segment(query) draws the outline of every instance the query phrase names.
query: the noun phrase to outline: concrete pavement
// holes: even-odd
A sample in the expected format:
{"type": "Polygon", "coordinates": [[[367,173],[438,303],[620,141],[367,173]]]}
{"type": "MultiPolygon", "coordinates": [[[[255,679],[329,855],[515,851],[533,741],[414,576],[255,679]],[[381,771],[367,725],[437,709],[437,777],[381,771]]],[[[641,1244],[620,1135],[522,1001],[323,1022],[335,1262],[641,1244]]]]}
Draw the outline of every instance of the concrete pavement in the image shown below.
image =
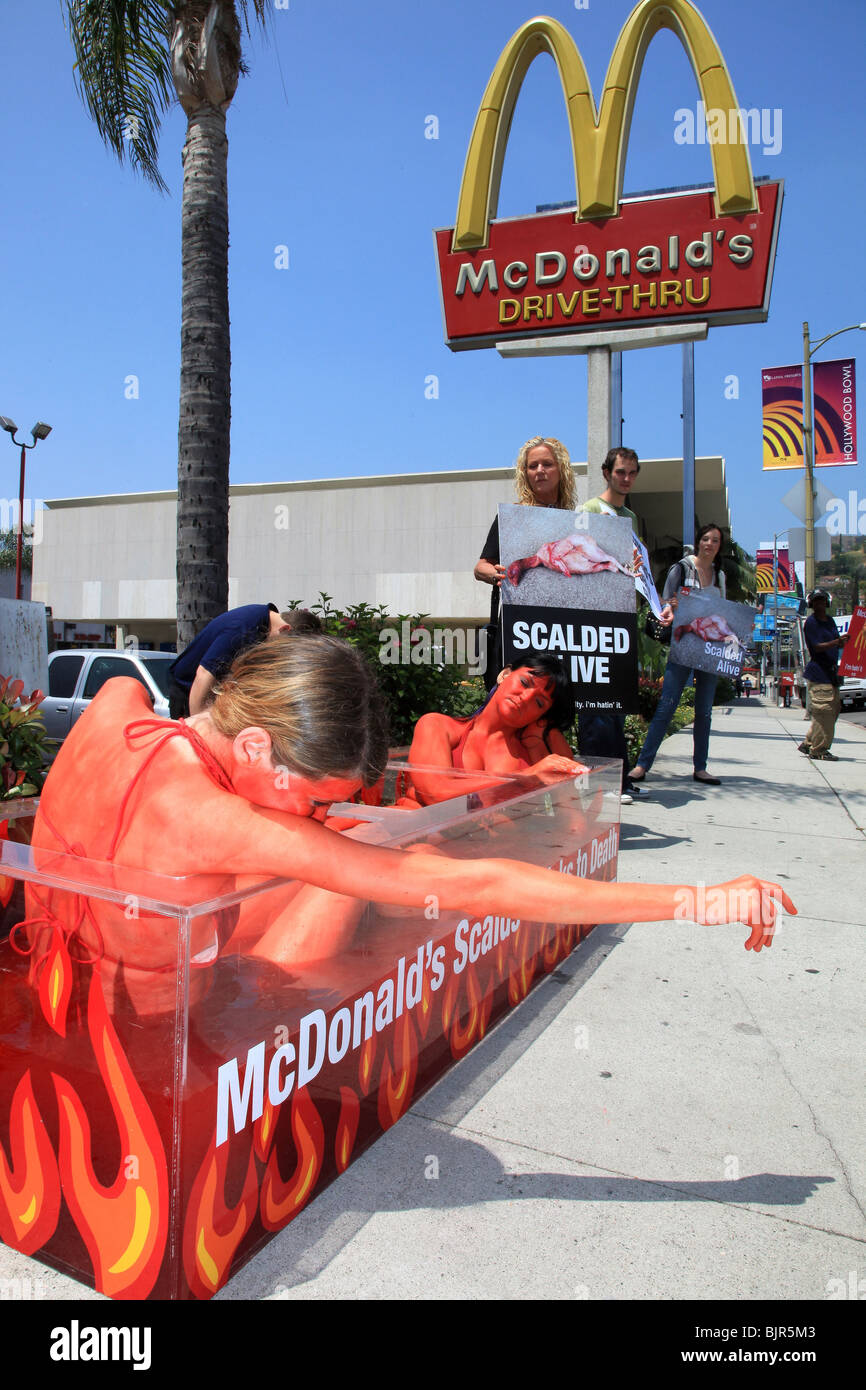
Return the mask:
{"type": "Polygon", "coordinates": [[[863,1157],[862,987],[864,956],[866,730],[839,724],[835,763],[811,763],[796,750],[806,725],[801,710],[781,711],[754,698],[714,712],[710,767],[725,785],[704,789],[691,780],[691,728],[666,740],[646,785],[653,796],[624,808],[620,880],[717,882],[749,870],[781,881],[801,912],[783,924],[770,952],[744,952],[745,928],[646,924],[599,928],[530,998],[219,1294],[220,1299],[256,1298],[824,1299],[866,1276],[866,1168],[863,1157]]]}
{"type": "MultiPolygon", "coordinates": [[[[771,951],[745,953],[746,928],[642,924],[600,928],[397,1125],[243,1269],[217,1299],[714,1299],[823,1300],[866,1279],[866,1178],[862,1075],[866,791],[866,729],[840,723],[834,748],[840,763],[811,763],[796,750],[806,726],[800,710],[782,711],[756,698],[714,711],[710,769],[725,780],[720,788],[699,787],[691,778],[691,728],[665,741],[646,785],[652,796],[624,808],[619,880],[714,883],[750,870],[783,883],[801,914],[782,923],[771,951]]],[[[0,1246],[0,1276],[39,1280],[44,1297],[98,1298],[79,1284],[0,1246]]]]}

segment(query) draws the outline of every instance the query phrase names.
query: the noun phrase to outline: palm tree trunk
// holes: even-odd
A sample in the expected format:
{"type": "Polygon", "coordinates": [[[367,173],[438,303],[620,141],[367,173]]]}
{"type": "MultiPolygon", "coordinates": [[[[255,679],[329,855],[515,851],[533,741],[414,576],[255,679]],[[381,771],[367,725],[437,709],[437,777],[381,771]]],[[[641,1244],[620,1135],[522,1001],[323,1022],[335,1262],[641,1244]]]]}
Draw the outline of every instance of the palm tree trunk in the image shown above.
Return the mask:
{"type": "Polygon", "coordinates": [[[228,293],[228,255],[227,142],[224,112],[207,104],[190,113],[183,155],[182,242],[182,300],[177,529],[177,600],[178,650],[186,646],[203,625],[228,607],[228,494],[230,447],[230,343],[228,293]]]}

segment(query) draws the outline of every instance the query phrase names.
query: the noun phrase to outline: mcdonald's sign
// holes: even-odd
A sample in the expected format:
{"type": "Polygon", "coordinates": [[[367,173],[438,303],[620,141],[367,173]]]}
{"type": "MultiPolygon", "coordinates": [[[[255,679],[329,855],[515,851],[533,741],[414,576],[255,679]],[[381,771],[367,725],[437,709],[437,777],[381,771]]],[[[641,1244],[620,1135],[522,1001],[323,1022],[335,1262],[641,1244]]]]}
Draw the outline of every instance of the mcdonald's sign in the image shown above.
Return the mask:
{"type": "Polygon", "coordinates": [[[721,52],[705,21],[690,0],[641,0],[626,20],[612,54],[598,111],[581,55],[571,36],[557,20],[542,16],[526,22],[507,42],[488,82],[469,143],[454,227],[435,232],[446,339],[452,349],[483,347],[505,339],[684,320],[731,323],[766,320],[782,199],[782,183],[753,180],[743,119],[721,52]],[[706,111],[727,113],[723,131],[739,131],[739,140],[710,138],[714,187],[623,198],[622,181],[634,98],[649,41],[663,27],[678,36],[693,67],[706,111]],[[515,103],[530,63],[542,52],[552,55],[562,84],[574,160],[576,197],[575,208],[512,219],[495,220],[502,166],[515,103]]]}

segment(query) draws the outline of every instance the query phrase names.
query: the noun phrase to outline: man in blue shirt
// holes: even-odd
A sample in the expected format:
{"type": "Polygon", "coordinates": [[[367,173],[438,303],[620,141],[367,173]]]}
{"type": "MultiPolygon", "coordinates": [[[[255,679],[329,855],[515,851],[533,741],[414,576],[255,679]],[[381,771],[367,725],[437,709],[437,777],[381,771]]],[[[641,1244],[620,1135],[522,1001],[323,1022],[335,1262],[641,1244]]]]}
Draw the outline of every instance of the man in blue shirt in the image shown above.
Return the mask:
{"type": "Polygon", "coordinates": [[[807,603],[814,611],[804,624],[804,636],[809,650],[810,660],[804,672],[809,691],[809,707],[813,721],[799,750],[814,760],[839,760],[829,750],[833,740],[836,721],[841,708],[837,667],[841,647],[845,646],[846,638],[840,635],[834,620],[826,615],[830,596],[824,589],[814,589],[807,597],[807,603]]]}
{"type": "Polygon", "coordinates": [[[200,712],[207,705],[213,685],[228,669],[238,653],[248,646],[273,637],[288,634],[294,630],[322,630],[317,618],[303,609],[280,613],[272,603],[265,605],[246,605],[219,615],[206,625],[169,668],[170,710],[171,718],[175,719],[200,712]],[[304,625],[304,618],[310,618],[316,629],[304,625]]]}

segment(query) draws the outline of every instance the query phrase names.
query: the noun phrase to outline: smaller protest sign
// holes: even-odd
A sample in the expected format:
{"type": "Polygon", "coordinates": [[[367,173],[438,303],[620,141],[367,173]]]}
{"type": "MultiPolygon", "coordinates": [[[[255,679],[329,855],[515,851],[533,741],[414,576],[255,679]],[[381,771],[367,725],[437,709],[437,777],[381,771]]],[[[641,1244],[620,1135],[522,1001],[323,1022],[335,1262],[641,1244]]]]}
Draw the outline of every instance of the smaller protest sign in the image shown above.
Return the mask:
{"type": "Polygon", "coordinates": [[[848,630],[846,645],[842,650],[842,654],[838,669],[840,677],[857,677],[866,678],[866,607],[861,606],[854,609],[848,630]]]}
{"type": "Polygon", "coordinates": [[[717,591],[680,591],[673,628],[670,660],[679,665],[733,678],[740,676],[746,655],[746,644],[752,635],[755,613],[746,605],[723,599],[717,591]]]}

